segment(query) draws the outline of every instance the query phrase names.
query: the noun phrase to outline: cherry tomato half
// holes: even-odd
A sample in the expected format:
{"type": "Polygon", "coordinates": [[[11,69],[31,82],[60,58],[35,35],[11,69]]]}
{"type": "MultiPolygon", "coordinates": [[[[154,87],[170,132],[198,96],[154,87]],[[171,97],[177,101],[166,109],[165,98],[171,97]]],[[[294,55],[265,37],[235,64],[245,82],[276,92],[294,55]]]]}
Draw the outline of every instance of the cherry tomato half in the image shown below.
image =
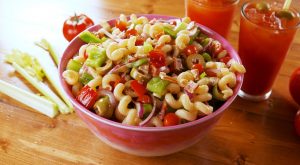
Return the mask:
{"type": "Polygon", "coordinates": [[[298,110],[298,111],[295,118],[295,126],[296,132],[298,135],[299,137],[300,135],[300,110],[298,110]]]}
{"type": "Polygon", "coordinates": [[[196,46],[194,45],[188,45],[183,51],[183,53],[187,56],[194,54],[196,54],[198,51],[196,46]]]}
{"type": "Polygon", "coordinates": [[[115,24],[116,27],[119,28],[120,31],[125,31],[127,28],[127,23],[119,20],[117,20],[115,24]]]}
{"type": "Polygon", "coordinates": [[[292,97],[298,104],[299,106],[300,104],[300,67],[298,67],[292,74],[290,78],[289,86],[289,90],[292,97]]]}
{"type": "Polygon", "coordinates": [[[224,63],[227,64],[231,59],[231,57],[230,56],[227,56],[220,58],[219,61],[224,63]]]}
{"type": "Polygon", "coordinates": [[[75,14],[74,16],[70,17],[66,20],[65,21],[63,27],[63,34],[65,38],[69,41],[70,41],[81,32],[88,28],[89,27],[93,25],[94,25],[94,23],[91,18],[90,18],[84,14],[77,15],[75,14]]]}
{"type": "Polygon", "coordinates": [[[138,34],[137,30],[133,29],[128,29],[125,34],[127,38],[130,38],[130,36],[136,36],[138,34]]]}
{"type": "Polygon", "coordinates": [[[164,116],[163,125],[165,126],[169,126],[178,125],[180,122],[180,118],[174,113],[169,113],[164,116]]]}

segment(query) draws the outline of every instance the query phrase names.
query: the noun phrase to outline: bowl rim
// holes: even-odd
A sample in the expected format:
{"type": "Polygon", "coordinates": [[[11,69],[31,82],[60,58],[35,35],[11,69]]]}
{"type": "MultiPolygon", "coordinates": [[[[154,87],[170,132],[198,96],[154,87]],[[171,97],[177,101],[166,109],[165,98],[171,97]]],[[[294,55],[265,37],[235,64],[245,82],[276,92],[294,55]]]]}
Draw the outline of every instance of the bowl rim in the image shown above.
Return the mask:
{"type": "MultiPolygon", "coordinates": [[[[69,85],[63,80],[62,74],[66,66],[68,60],[74,56],[74,54],[67,57],[69,51],[74,49],[72,45],[77,44],[80,46],[84,44],[77,35],[69,44],[65,50],[60,60],[59,67],[59,76],[60,82],[64,91],[69,98],[74,107],[75,111],[79,111],[84,114],[96,121],[102,123],[115,127],[127,130],[143,132],[152,132],[171,131],[180,129],[184,129],[190,127],[203,123],[217,116],[225,111],[234,100],[237,96],[240,89],[242,85],[244,75],[239,73],[237,75],[237,82],[236,86],[233,91],[234,94],[225,102],[224,102],[222,106],[215,110],[213,113],[196,120],[182,124],[177,125],[173,126],[163,127],[145,127],[137,126],[125,125],[119,122],[107,119],[99,116],[87,109],[76,100],[69,88],[69,85]]],[[[195,22],[198,27],[206,34],[214,39],[218,40],[227,51],[230,52],[230,56],[239,63],[242,64],[241,60],[237,52],[227,40],[220,35],[209,28],[205,26],[195,22]]],[[[136,13],[137,17],[144,16],[149,19],[153,19],[153,18],[166,20],[175,19],[181,19],[177,17],[165,15],[153,14],[137,14],[136,13]]],[[[85,30],[92,31],[98,30],[101,26],[97,24],[85,30]]],[[[114,18],[106,22],[112,23],[120,17],[114,18]]]]}

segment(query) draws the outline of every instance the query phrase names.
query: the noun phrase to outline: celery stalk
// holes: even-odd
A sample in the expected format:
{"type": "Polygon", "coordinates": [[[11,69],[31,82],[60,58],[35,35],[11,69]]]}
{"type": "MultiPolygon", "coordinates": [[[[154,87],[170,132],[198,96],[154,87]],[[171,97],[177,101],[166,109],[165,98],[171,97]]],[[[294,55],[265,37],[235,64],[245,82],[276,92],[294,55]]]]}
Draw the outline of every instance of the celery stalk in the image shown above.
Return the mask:
{"type": "Polygon", "coordinates": [[[28,81],[37,89],[45,96],[51,100],[55,103],[56,103],[59,109],[62,114],[65,114],[69,112],[69,109],[61,99],[46,85],[41,81],[40,81],[34,77],[27,73],[28,72],[16,63],[14,62],[13,61],[12,65],[16,70],[18,72],[28,81]]]}
{"type": "Polygon", "coordinates": [[[54,63],[49,56],[42,51],[34,49],[31,50],[35,52],[34,53],[33,56],[35,57],[41,66],[43,71],[50,82],[57,92],[68,106],[68,110],[65,112],[73,112],[73,107],[67,96],[59,82],[60,82],[58,74],[58,70],[54,63]]]}
{"type": "Polygon", "coordinates": [[[57,66],[59,63],[60,58],[59,57],[55,52],[52,46],[46,39],[43,39],[39,42],[35,42],[35,44],[48,52],[49,52],[49,53],[52,57],[56,64],[57,66]]]}
{"type": "Polygon", "coordinates": [[[44,98],[35,94],[29,92],[20,88],[14,86],[1,80],[0,81],[0,92],[7,95],[24,104],[34,109],[43,114],[52,118],[56,116],[58,112],[57,109],[57,105],[52,102],[51,101],[44,98]]]}

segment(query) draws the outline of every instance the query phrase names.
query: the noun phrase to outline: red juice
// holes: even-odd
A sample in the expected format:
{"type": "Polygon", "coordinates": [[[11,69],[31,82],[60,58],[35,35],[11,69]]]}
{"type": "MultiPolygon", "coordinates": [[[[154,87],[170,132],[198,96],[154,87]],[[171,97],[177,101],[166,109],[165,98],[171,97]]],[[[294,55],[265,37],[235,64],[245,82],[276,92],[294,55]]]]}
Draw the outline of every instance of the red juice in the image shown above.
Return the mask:
{"type": "Polygon", "coordinates": [[[239,0],[186,0],[186,15],[191,18],[191,20],[195,21],[201,24],[210,28],[226,38],[227,37],[230,30],[233,19],[235,9],[237,5],[238,1],[239,0]]]}
{"type": "Polygon", "coordinates": [[[251,2],[246,4],[242,7],[239,38],[239,48],[238,52],[247,71],[244,76],[244,80],[242,88],[241,97],[252,100],[256,98],[256,100],[264,100],[269,97],[273,83],[278,73],[295,35],[300,22],[298,13],[292,10],[288,11],[294,16],[291,18],[287,16],[283,17],[277,13],[282,10],[282,6],[274,2],[268,4],[269,6],[268,10],[263,11],[258,9],[256,3],[260,2],[251,2]]]}

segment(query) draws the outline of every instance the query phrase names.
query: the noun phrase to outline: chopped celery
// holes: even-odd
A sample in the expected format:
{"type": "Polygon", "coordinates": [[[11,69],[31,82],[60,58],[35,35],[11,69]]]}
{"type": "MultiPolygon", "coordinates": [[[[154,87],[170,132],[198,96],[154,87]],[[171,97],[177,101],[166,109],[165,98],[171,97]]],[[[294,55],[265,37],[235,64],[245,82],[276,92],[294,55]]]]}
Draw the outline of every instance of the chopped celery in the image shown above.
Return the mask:
{"type": "Polygon", "coordinates": [[[46,39],[43,39],[39,42],[35,42],[35,44],[48,52],[49,52],[49,53],[52,57],[56,64],[57,66],[59,63],[60,58],[59,57],[55,52],[52,46],[46,39]]]}
{"type": "Polygon", "coordinates": [[[225,96],[223,94],[219,92],[218,87],[216,84],[213,88],[212,94],[213,98],[217,99],[215,100],[226,101],[226,98],[225,100],[223,96],[225,96]]]}
{"type": "Polygon", "coordinates": [[[100,39],[91,32],[89,31],[84,31],[79,34],[79,38],[83,41],[87,43],[102,43],[102,40],[100,39]]]}
{"type": "Polygon", "coordinates": [[[41,81],[40,81],[36,78],[27,73],[27,71],[21,67],[21,66],[14,62],[13,61],[12,65],[16,70],[17,71],[28,81],[37,89],[45,96],[47,97],[55,103],[57,104],[59,109],[61,113],[65,114],[69,112],[69,110],[68,108],[62,100],[46,85],[41,81]]]}
{"type": "Polygon", "coordinates": [[[0,92],[1,92],[7,95],[24,104],[34,109],[43,114],[52,118],[56,116],[58,112],[57,109],[57,105],[43,97],[37,95],[29,92],[20,88],[14,86],[1,80],[0,81],[0,92]]]}
{"type": "Polygon", "coordinates": [[[134,62],[133,61],[132,67],[136,68],[137,67],[142,66],[140,65],[147,64],[148,63],[148,59],[146,58],[142,58],[138,60],[134,62]]]}
{"type": "Polygon", "coordinates": [[[163,29],[165,33],[169,35],[173,38],[175,39],[177,35],[177,34],[174,30],[169,27],[164,26],[163,29]]]}
{"type": "Polygon", "coordinates": [[[82,64],[81,64],[77,61],[72,59],[70,60],[69,61],[67,65],[67,69],[70,70],[72,70],[78,72],[79,72],[79,71],[82,66],[82,64]]]}
{"type": "Polygon", "coordinates": [[[202,54],[203,57],[206,62],[212,61],[212,60],[211,56],[207,53],[206,52],[202,54]]]}
{"type": "Polygon", "coordinates": [[[88,58],[85,62],[85,64],[91,67],[95,67],[94,68],[102,66],[104,62],[105,62],[107,57],[106,55],[106,51],[104,49],[100,49],[95,45],[91,45],[87,47],[86,52],[88,54],[88,58]]]}
{"type": "Polygon", "coordinates": [[[79,81],[83,84],[85,85],[94,78],[93,77],[93,76],[87,73],[83,73],[80,77],[79,81]]]}
{"type": "Polygon", "coordinates": [[[12,50],[12,53],[5,56],[5,60],[10,63],[14,63],[18,64],[18,65],[26,70],[26,72],[32,76],[36,77],[39,81],[42,81],[45,75],[40,64],[37,61],[37,60],[28,54],[20,51],[18,50],[12,50]]]}
{"type": "Polygon", "coordinates": [[[187,28],[187,23],[183,22],[182,22],[177,26],[176,26],[175,31],[176,35],[179,31],[184,30],[187,28]]]}
{"type": "Polygon", "coordinates": [[[146,53],[146,54],[153,50],[153,46],[149,43],[148,42],[144,42],[143,49],[144,49],[144,53],[146,53]]]}
{"type": "Polygon", "coordinates": [[[158,77],[153,77],[147,84],[147,88],[148,90],[161,96],[162,95],[164,94],[169,83],[169,81],[163,80],[158,77]]]}

